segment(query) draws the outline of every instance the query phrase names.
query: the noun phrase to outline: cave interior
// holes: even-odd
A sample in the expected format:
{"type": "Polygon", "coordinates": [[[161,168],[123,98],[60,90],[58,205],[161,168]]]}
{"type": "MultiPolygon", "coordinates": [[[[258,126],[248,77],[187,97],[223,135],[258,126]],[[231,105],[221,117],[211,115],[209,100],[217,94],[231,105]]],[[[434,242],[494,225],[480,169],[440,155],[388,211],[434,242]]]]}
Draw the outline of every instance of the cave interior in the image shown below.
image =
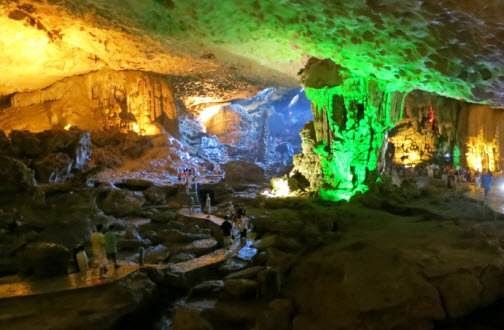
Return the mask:
{"type": "Polygon", "coordinates": [[[498,0],[480,1],[421,0],[304,1],[234,0],[206,1],[188,0],[0,0],[0,315],[0,329],[94,328],[211,329],[480,329],[502,329],[504,301],[504,205],[502,173],[504,166],[504,22],[504,4],[498,0]],[[103,228],[114,235],[115,256],[108,255],[108,275],[102,273],[93,236],[103,228]],[[77,255],[86,255],[86,271],[82,271],[77,255]],[[220,225],[231,222],[231,235],[220,225]]]}

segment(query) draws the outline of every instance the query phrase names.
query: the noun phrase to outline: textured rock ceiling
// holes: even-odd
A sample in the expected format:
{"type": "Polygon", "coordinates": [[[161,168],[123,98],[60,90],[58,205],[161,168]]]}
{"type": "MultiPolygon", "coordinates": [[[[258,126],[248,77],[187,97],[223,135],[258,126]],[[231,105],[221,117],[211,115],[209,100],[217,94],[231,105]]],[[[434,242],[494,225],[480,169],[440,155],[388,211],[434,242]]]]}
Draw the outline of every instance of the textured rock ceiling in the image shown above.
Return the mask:
{"type": "Polygon", "coordinates": [[[502,55],[504,48],[504,24],[501,19],[504,12],[504,2],[500,0],[416,0],[214,0],[123,0],[7,1],[0,1],[0,61],[2,69],[0,76],[0,94],[43,87],[64,77],[104,68],[145,70],[186,77],[190,81],[218,76],[229,86],[241,80],[240,89],[271,84],[292,86],[297,84],[296,73],[309,56],[329,58],[346,68],[389,81],[391,88],[404,89],[415,88],[476,102],[487,102],[493,105],[504,105],[500,91],[504,85],[504,73],[502,55]]]}

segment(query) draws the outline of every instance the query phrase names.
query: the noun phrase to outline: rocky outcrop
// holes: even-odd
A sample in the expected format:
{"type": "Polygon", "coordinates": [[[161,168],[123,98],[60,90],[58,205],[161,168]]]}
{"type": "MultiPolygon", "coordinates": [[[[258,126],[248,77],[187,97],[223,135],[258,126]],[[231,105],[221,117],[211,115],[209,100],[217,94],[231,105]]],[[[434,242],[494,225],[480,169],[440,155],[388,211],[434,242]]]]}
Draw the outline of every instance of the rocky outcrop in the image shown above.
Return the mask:
{"type": "Polygon", "coordinates": [[[73,129],[69,131],[63,130],[51,130],[38,133],[34,133],[27,131],[12,131],[8,138],[3,139],[5,147],[4,154],[21,160],[28,166],[35,170],[35,176],[38,182],[43,183],[65,182],[70,176],[70,171],[80,172],[86,169],[92,151],[89,133],[77,129],[73,129]]]}
{"type": "Polygon", "coordinates": [[[216,135],[221,143],[228,144],[232,143],[237,144],[244,141],[249,138],[252,122],[252,121],[249,115],[244,109],[241,111],[237,111],[238,107],[231,108],[227,107],[219,111],[207,121],[204,123],[208,134],[212,135],[216,135]]]}
{"type": "Polygon", "coordinates": [[[109,191],[105,198],[101,201],[100,206],[105,213],[118,216],[138,214],[145,203],[145,199],[142,193],[138,192],[134,192],[126,190],[115,189],[109,191]]]}
{"type": "Polygon", "coordinates": [[[389,245],[375,233],[360,230],[358,236],[348,236],[339,243],[334,243],[313,253],[295,267],[289,280],[290,292],[300,313],[294,319],[294,329],[340,328],[345,329],[364,329],[371,326],[385,329],[406,327],[410,329],[423,329],[432,327],[433,321],[464,316],[495,301],[504,294],[504,283],[495,275],[504,271],[500,261],[502,250],[494,238],[487,238],[484,233],[446,223],[440,227],[433,224],[414,224],[406,222],[387,228],[387,238],[394,237],[389,245]],[[403,234],[400,227],[410,227],[416,234],[403,234]],[[404,246],[398,251],[396,246],[404,246]]]}
{"type": "Polygon", "coordinates": [[[25,273],[33,273],[37,276],[43,277],[44,276],[49,276],[66,275],[68,270],[68,266],[71,255],[68,249],[61,245],[49,242],[39,242],[28,244],[24,250],[22,260],[20,260],[21,265],[21,271],[25,273]]]}
{"type": "Polygon", "coordinates": [[[23,162],[14,158],[5,156],[0,156],[0,192],[5,193],[9,193],[26,191],[33,188],[36,184],[33,170],[29,169],[23,162]]]}
{"type": "Polygon", "coordinates": [[[75,126],[88,131],[116,127],[125,130],[130,130],[140,134],[154,135],[166,130],[172,130],[177,127],[177,111],[167,77],[150,73],[127,71],[98,71],[81,76],[77,76],[65,79],[39,91],[14,94],[11,100],[11,107],[4,110],[0,115],[0,129],[9,130],[28,130],[34,132],[40,132],[44,130],[59,129],[75,126]]]}
{"type": "Polygon", "coordinates": [[[231,186],[235,185],[252,184],[261,184],[266,181],[263,169],[259,166],[255,164],[250,162],[240,161],[232,161],[222,165],[222,169],[225,173],[225,182],[231,186]]]}
{"type": "MultiPolygon", "coordinates": [[[[299,133],[302,141],[302,152],[293,156],[293,163],[294,167],[289,176],[295,179],[298,174],[307,180],[312,191],[317,191],[322,186],[322,182],[320,156],[313,151],[316,144],[316,140],[314,126],[314,122],[308,122],[299,133]]],[[[300,185],[296,183],[296,187],[292,184],[293,188],[299,187],[300,185]]]]}

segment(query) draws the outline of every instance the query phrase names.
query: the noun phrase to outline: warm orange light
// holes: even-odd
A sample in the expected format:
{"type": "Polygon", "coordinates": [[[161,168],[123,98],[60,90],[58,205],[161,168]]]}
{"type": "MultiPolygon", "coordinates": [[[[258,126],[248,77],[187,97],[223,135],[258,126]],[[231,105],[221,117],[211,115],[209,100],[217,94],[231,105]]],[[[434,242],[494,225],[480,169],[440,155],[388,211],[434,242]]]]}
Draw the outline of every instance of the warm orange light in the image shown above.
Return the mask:
{"type": "Polygon", "coordinates": [[[470,137],[467,145],[468,151],[466,154],[468,166],[475,171],[480,171],[486,170],[495,171],[499,169],[499,163],[498,165],[499,155],[499,146],[495,137],[492,141],[486,141],[484,137],[484,133],[482,129],[476,137],[470,137]]]}
{"type": "Polygon", "coordinates": [[[207,122],[221,110],[222,106],[220,105],[215,105],[206,108],[201,111],[198,117],[198,118],[201,122],[205,124],[207,122]]]}

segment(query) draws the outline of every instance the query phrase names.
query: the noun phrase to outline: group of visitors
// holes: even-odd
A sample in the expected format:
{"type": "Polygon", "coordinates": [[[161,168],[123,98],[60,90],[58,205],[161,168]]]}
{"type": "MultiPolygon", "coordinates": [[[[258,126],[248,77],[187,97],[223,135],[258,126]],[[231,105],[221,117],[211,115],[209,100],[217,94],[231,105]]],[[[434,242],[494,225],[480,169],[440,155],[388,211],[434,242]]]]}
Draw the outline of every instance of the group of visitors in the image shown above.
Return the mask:
{"type": "Polygon", "coordinates": [[[183,182],[187,180],[188,181],[196,175],[196,171],[194,169],[188,168],[178,168],[177,171],[177,178],[179,182],[183,182]]]}
{"type": "MultiPolygon", "coordinates": [[[[93,258],[94,263],[99,269],[100,279],[107,278],[108,266],[108,260],[112,259],[114,264],[114,268],[117,269],[120,267],[117,262],[117,235],[114,230],[114,226],[113,224],[109,226],[108,231],[103,234],[103,227],[101,224],[96,227],[96,231],[91,235],[90,240],[92,248],[93,258]]],[[[88,269],[88,259],[83,245],[81,244],[74,249],[74,258],[77,269],[81,275],[81,279],[85,279],[88,269]]]]}
{"type": "Polygon", "coordinates": [[[224,246],[227,250],[231,245],[234,238],[232,234],[233,229],[235,228],[238,230],[242,243],[246,240],[249,229],[251,229],[252,224],[249,219],[246,215],[246,209],[241,207],[238,205],[234,206],[232,202],[230,202],[229,209],[224,221],[221,226],[224,238],[224,246]]]}

